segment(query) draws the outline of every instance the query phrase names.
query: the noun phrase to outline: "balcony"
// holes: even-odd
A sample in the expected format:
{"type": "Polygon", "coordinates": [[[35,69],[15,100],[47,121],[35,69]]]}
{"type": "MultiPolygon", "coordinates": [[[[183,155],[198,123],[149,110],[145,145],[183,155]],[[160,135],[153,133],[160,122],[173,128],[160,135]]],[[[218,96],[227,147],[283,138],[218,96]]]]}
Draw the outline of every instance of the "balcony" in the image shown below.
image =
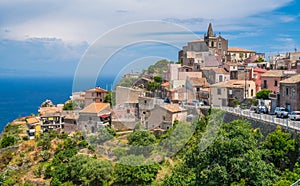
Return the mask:
{"type": "Polygon", "coordinates": [[[34,129],[30,129],[26,131],[29,133],[35,133],[36,130],[34,129]]]}

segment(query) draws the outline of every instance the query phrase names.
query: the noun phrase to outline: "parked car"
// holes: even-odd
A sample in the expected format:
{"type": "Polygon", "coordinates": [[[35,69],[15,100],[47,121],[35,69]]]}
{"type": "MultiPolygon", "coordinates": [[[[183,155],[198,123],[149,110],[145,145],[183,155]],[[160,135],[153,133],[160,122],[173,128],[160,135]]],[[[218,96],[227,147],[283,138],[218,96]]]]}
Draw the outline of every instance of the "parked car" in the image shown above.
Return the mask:
{"type": "Polygon", "coordinates": [[[300,120],[300,111],[294,111],[289,114],[289,119],[294,120],[300,120]]]}
{"type": "Polygon", "coordinates": [[[276,117],[287,118],[289,114],[289,112],[286,108],[282,107],[276,107],[274,113],[276,116],[276,117]]]}
{"type": "Polygon", "coordinates": [[[200,106],[204,106],[204,102],[203,101],[193,100],[192,103],[192,105],[199,107],[200,106]]]}
{"type": "Polygon", "coordinates": [[[261,113],[268,114],[268,108],[264,106],[260,105],[261,106],[257,106],[256,113],[261,113]]]}

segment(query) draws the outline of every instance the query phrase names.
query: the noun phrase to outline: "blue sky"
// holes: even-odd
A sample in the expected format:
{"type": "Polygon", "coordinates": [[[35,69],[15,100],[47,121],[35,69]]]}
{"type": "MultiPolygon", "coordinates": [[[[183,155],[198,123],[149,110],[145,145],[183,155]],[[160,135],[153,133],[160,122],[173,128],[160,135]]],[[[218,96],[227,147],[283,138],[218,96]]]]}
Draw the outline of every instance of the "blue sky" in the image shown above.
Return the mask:
{"type": "MultiPolygon", "coordinates": [[[[199,0],[173,0],[171,4],[169,0],[94,0],[87,1],[75,0],[67,0],[63,2],[59,0],[44,1],[34,0],[1,0],[0,5],[0,77],[13,76],[50,76],[73,76],[86,51],[96,44],[100,40],[108,36],[111,31],[118,30],[128,23],[149,20],[159,20],[173,23],[188,30],[192,31],[202,38],[207,29],[209,22],[213,22],[213,27],[216,34],[220,34],[229,41],[230,46],[246,48],[266,53],[266,55],[292,51],[296,48],[300,51],[300,41],[299,37],[300,29],[300,2],[291,0],[213,0],[209,1],[199,0]]],[[[192,36],[182,29],[175,30],[158,27],[146,27],[138,33],[131,30],[125,33],[118,33],[122,36],[108,40],[117,48],[123,48],[110,58],[104,74],[125,72],[127,66],[129,70],[137,70],[149,64],[149,58],[145,61],[141,60],[148,56],[156,56],[152,59],[165,58],[176,61],[178,47],[171,47],[165,44],[158,45],[157,43],[138,44],[128,47],[117,46],[124,37],[141,37],[145,40],[149,36],[157,35],[167,43],[172,43],[176,40],[177,46],[184,45],[192,36]],[[127,64],[138,61],[139,65],[127,65],[127,64]],[[124,63],[120,66],[117,62],[124,63]]],[[[112,47],[107,44],[107,48],[112,47]]]]}

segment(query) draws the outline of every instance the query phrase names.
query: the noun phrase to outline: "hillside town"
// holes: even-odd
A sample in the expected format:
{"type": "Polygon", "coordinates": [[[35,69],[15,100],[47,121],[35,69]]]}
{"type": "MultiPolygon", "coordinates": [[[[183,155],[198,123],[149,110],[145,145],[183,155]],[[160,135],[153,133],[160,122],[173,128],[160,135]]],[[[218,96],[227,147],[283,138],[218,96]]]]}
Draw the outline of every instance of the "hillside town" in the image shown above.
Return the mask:
{"type": "Polygon", "coordinates": [[[52,130],[68,133],[79,130],[89,133],[95,133],[99,127],[107,125],[118,131],[132,130],[138,125],[148,130],[162,132],[171,128],[176,120],[181,121],[189,121],[198,115],[198,108],[202,106],[221,107],[241,107],[241,109],[249,109],[255,106],[255,110],[262,107],[268,111],[262,113],[275,114],[277,108],[283,108],[289,113],[300,110],[300,52],[296,51],[270,56],[251,50],[229,46],[228,40],[214,33],[212,24],[210,22],[207,32],[202,39],[190,41],[178,53],[178,62],[166,64],[167,69],[160,74],[152,71],[146,74],[134,73],[125,74],[124,78],[133,78],[137,79],[129,86],[118,85],[112,93],[100,87],[96,87],[80,92],[73,92],[70,100],[63,104],[55,105],[49,100],[45,101],[38,110],[38,116],[28,117],[27,121],[29,139],[34,139],[37,133],[52,130]],[[269,90],[267,99],[257,99],[256,94],[263,90],[269,90]],[[110,100],[106,100],[109,95],[110,100]]]}

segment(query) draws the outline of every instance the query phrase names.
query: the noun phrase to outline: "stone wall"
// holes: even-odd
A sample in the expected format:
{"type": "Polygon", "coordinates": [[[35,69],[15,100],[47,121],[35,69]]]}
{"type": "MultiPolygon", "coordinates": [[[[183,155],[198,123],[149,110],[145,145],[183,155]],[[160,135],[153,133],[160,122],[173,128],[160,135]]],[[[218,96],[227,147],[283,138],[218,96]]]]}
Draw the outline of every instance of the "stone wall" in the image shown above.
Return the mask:
{"type": "MultiPolygon", "coordinates": [[[[276,124],[263,121],[259,119],[253,118],[249,118],[235,114],[227,112],[225,112],[223,121],[226,123],[228,123],[235,120],[243,120],[246,122],[250,122],[253,129],[254,128],[259,128],[261,132],[264,136],[265,137],[270,133],[276,130],[277,126],[276,124]]],[[[298,137],[300,133],[300,131],[297,131],[293,129],[288,128],[288,130],[285,126],[281,126],[284,131],[288,131],[294,139],[298,140],[298,137]]],[[[201,108],[201,112],[205,115],[209,114],[208,113],[208,108],[201,108]]]]}

